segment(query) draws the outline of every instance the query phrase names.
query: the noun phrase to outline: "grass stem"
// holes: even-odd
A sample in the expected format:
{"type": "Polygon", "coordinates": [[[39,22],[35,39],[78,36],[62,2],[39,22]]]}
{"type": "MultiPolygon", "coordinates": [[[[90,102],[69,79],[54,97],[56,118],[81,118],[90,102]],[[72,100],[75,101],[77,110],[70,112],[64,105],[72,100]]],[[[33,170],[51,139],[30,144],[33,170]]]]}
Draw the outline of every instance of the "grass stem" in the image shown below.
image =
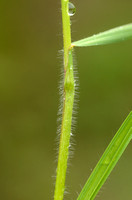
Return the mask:
{"type": "Polygon", "coordinates": [[[71,37],[70,22],[70,18],[68,14],[68,6],[69,0],[61,0],[62,12],[63,33],[64,53],[64,81],[63,100],[63,110],[62,117],[61,132],[60,139],[59,152],[57,170],[56,183],[55,187],[54,200],[63,200],[65,188],[65,184],[67,165],[68,157],[69,153],[70,137],[71,133],[72,117],[73,108],[74,96],[74,81],[73,68],[72,49],[68,49],[71,45],[71,37]]]}

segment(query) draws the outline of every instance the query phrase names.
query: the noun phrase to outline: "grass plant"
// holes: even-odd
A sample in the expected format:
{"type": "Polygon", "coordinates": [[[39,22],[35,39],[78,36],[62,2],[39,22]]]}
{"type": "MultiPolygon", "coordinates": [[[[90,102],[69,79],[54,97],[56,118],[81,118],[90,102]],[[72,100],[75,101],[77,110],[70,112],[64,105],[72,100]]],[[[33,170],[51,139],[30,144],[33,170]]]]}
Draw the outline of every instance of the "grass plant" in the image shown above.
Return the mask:
{"type": "MultiPolygon", "coordinates": [[[[63,98],[63,107],[61,128],[58,161],[56,176],[56,182],[54,196],[54,200],[63,200],[64,196],[67,164],[69,153],[70,140],[71,132],[72,121],[73,107],[75,91],[75,83],[73,67],[73,63],[72,52],[75,47],[91,46],[96,45],[104,45],[122,41],[129,39],[132,39],[132,24],[129,24],[112,29],[84,39],[78,40],[80,41],[71,42],[70,15],[74,14],[75,10],[74,5],[67,0],[61,0],[62,12],[63,35],[64,53],[64,75],[63,98]]],[[[77,199],[78,200],[93,200],[113,169],[116,164],[132,138],[132,112],[127,116],[127,117],[114,137],[110,143],[87,181],[77,199]]]]}

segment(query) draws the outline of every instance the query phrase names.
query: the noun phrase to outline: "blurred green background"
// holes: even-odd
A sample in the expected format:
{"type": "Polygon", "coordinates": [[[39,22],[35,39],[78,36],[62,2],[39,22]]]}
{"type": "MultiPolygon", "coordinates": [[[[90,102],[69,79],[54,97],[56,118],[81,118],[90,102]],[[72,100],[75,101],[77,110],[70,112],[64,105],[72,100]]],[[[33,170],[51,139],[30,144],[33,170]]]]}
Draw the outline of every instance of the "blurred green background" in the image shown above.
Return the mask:
{"type": "MultiPolygon", "coordinates": [[[[55,171],[57,163],[57,152],[58,146],[57,133],[57,116],[59,101],[59,91],[58,87],[60,72],[62,68],[62,58],[58,51],[62,49],[61,12],[60,5],[60,1],[24,0],[15,1],[1,0],[0,3],[0,200],[42,200],[53,199],[54,186],[55,180],[55,171]]],[[[76,199],[79,192],[105,149],[125,118],[132,109],[132,41],[128,41],[123,43],[100,47],[78,48],[75,51],[75,60],[80,82],[79,90],[78,105],[77,124],[74,131],[73,150],[74,156],[69,162],[66,184],[68,193],[64,198],[71,200],[76,199]]],[[[111,0],[77,1],[73,1],[76,7],[76,14],[72,18],[72,38],[74,41],[114,27],[132,22],[132,1],[128,0],[111,0]]],[[[99,193],[96,199],[101,200],[109,200],[113,199],[120,200],[132,200],[132,146],[130,144],[107,181],[99,193]]]]}

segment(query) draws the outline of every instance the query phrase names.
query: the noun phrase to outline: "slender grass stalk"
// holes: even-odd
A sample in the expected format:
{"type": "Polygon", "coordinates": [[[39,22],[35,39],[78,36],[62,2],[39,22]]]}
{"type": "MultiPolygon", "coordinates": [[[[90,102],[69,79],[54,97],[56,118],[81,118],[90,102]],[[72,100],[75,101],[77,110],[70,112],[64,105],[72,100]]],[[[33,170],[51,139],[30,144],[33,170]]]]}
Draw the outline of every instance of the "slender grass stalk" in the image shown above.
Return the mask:
{"type": "Polygon", "coordinates": [[[67,162],[69,153],[69,148],[71,131],[72,117],[73,104],[74,100],[74,81],[73,68],[72,49],[68,49],[71,47],[71,37],[70,22],[70,18],[68,14],[68,6],[69,0],[61,0],[62,12],[63,32],[64,53],[64,82],[63,101],[63,108],[62,119],[61,130],[60,141],[59,152],[58,161],[57,172],[56,183],[55,187],[54,200],[63,200],[64,193],[65,189],[65,182],[67,166],[67,162]]]}
{"type": "MultiPolygon", "coordinates": [[[[127,39],[132,39],[132,24],[130,24],[115,28],[81,40],[71,43],[70,17],[68,13],[69,0],[61,0],[62,14],[63,33],[64,53],[64,77],[63,100],[63,108],[61,129],[60,140],[59,152],[57,169],[56,186],[55,184],[54,200],[63,200],[64,193],[65,189],[65,184],[66,174],[70,140],[72,119],[73,106],[75,90],[73,70],[73,66],[72,49],[74,47],[91,46],[96,45],[101,45],[113,43],[126,40],[127,39]]],[[[77,199],[78,200],[93,200],[103,184],[118,161],[128,144],[132,138],[132,113],[130,113],[113,139],[104,153],[84,187],[81,192],[77,199]]],[[[74,8],[74,4],[70,4],[72,10],[74,8]]]]}

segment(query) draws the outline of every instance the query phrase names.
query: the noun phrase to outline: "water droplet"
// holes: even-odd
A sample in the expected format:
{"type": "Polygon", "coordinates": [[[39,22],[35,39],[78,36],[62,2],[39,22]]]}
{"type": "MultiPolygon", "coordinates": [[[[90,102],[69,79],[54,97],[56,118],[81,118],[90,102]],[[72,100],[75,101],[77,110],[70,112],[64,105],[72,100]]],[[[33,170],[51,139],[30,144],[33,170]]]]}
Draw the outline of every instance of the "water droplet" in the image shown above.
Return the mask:
{"type": "Polygon", "coordinates": [[[70,65],[70,70],[74,69],[73,68],[73,65],[70,65]]]}
{"type": "Polygon", "coordinates": [[[69,16],[73,16],[75,14],[76,10],[75,6],[73,6],[75,5],[69,2],[68,5],[68,14],[69,16]]]}

